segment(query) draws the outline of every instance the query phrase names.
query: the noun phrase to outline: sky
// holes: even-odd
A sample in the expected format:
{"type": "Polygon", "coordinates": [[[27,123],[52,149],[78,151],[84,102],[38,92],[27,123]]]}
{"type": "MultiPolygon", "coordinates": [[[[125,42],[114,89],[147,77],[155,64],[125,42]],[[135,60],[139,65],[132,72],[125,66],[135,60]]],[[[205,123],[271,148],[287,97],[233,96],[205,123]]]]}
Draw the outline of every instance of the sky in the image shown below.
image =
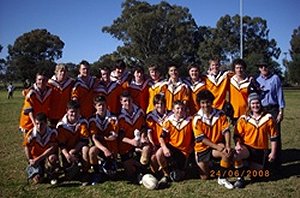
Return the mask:
{"type": "MultiPolygon", "coordinates": [[[[13,45],[16,39],[22,35],[35,29],[47,29],[51,34],[59,36],[65,44],[62,58],[56,61],[62,63],[78,63],[83,59],[92,63],[98,60],[102,55],[110,53],[116,50],[117,46],[122,45],[122,42],[114,38],[110,34],[101,32],[102,27],[111,25],[115,19],[121,15],[122,10],[121,5],[123,0],[87,0],[83,1],[77,0],[28,0],[24,1],[20,0],[0,0],[0,43],[3,47],[0,58],[5,58],[7,55],[7,47],[9,44],[13,45]]],[[[283,58],[285,57],[284,52],[289,52],[291,36],[293,32],[300,24],[300,0],[242,0],[243,4],[243,16],[247,15],[251,17],[260,17],[267,20],[267,25],[270,30],[269,37],[275,39],[282,52],[280,57],[277,61],[281,64],[283,58]]],[[[198,26],[206,26],[215,27],[218,20],[223,16],[227,14],[232,16],[240,13],[240,0],[167,0],[171,5],[175,4],[189,9],[198,26]]],[[[159,0],[148,0],[147,2],[151,4],[156,4],[160,2],[159,0]]]]}

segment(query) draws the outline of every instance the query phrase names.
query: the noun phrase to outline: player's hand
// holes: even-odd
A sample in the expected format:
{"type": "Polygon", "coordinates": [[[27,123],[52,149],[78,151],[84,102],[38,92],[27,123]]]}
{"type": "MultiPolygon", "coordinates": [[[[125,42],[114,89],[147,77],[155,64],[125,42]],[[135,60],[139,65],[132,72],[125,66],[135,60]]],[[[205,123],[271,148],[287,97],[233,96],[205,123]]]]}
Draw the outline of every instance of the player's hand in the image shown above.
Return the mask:
{"type": "Polygon", "coordinates": [[[280,123],[283,119],[283,113],[280,112],[280,114],[279,112],[276,119],[276,123],[280,123]]]}
{"type": "Polygon", "coordinates": [[[138,140],[134,138],[132,139],[131,140],[131,144],[136,147],[140,147],[141,145],[141,144],[140,140],[138,140]]]}
{"type": "Polygon", "coordinates": [[[105,156],[108,158],[112,156],[112,153],[107,149],[106,149],[103,151],[105,156]]]}
{"type": "Polygon", "coordinates": [[[271,152],[268,156],[268,160],[269,162],[273,162],[275,160],[276,156],[274,152],[271,152]]]}
{"type": "Polygon", "coordinates": [[[36,166],[37,164],[37,160],[33,159],[29,159],[29,164],[32,166],[36,166]]]}
{"type": "Polygon", "coordinates": [[[162,147],[163,151],[165,157],[170,157],[171,155],[170,150],[166,147],[162,147]]]}

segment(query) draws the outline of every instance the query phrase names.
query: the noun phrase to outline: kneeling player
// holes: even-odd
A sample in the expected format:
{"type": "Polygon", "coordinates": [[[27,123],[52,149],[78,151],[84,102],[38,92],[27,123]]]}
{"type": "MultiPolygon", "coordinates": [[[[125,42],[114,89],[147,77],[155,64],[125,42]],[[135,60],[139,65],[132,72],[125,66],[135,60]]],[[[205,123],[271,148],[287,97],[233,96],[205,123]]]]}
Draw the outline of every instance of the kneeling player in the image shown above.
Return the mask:
{"type": "Polygon", "coordinates": [[[195,115],[193,119],[193,130],[195,138],[195,148],[194,146],[196,162],[200,169],[200,175],[201,179],[208,179],[210,174],[209,163],[212,159],[212,157],[217,158],[221,158],[220,165],[218,184],[225,186],[228,189],[232,189],[233,185],[227,180],[225,175],[226,171],[230,166],[230,161],[232,153],[232,149],[230,147],[230,138],[229,123],[225,114],[221,111],[211,107],[214,100],[214,96],[211,92],[207,90],[200,91],[197,96],[197,99],[200,105],[200,109],[195,115]]]}
{"type": "MultiPolygon", "coordinates": [[[[56,154],[57,150],[57,145],[56,141],[57,131],[47,126],[47,118],[45,113],[38,113],[35,118],[35,127],[27,133],[24,140],[25,152],[29,165],[27,169],[29,179],[33,179],[33,183],[40,183],[44,177],[44,173],[50,173],[59,165],[58,158],[56,154]]],[[[48,179],[54,179],[53,177],[48,179]]],[[[49,176],[51,177],[51,173],[49,176]]]]}
{"type": "MultiPolygon", "coordinates": [[[[92,140],[94,145],[89,149],[89,155],[90,163],[94,170],[95,174],[93,183],[97,183],[102,178],[99,178],[99,174],[98,155],[102,158],[101,164],[111,163],[116,160],[116,156],[118,151],[117,144],[118,131],[117,126],[117,118],[108,111],[105,96],[96,96],[94,99],[94,106],[97,112],[90,118],[89,123],[90,132],[92,136],[92,140]]],[[[107,176],[113,176],[109,172],[107,176]]]]}
{"type": "Polygon", "coordinates": [[[66,174],[72,175],[68,177],[71,179],[76,175],[76,171],[74,174],[73,170],[77,170],[76,168],[70,168],[72,167],[76,167],[81,164],[83,165],[83,171],[86,173],[89,167],[88,152],[89,151],[88,142],[89,135],[88,130],[88,124],[87,120],[80,116],[79,109],[79,103],[73,100],[68,102],[67,107],[67,112],[61,120],[57,125],[58,135],[58,143],[61,150],[64,169],[66,170],[66,174]],[[68,172],[69,169],[70,174],[68,172]]]}
{"type": "Polygon", "coordinates": [[[178,100],[173,102],[173,114],[166,118],[163,124],[163,130],[159,140],[161,147],[157,152],[157,158],[158,162],[165,176],[160,180],[159,184],[164,184],[168,182],[169,178],[173,181],[179,181],[183,179],[185,173],[185,169],[187,164],[187,160],[193,148],[192,119],[192,117],[186,115],[186,106],[182,101],[178,100]]]}

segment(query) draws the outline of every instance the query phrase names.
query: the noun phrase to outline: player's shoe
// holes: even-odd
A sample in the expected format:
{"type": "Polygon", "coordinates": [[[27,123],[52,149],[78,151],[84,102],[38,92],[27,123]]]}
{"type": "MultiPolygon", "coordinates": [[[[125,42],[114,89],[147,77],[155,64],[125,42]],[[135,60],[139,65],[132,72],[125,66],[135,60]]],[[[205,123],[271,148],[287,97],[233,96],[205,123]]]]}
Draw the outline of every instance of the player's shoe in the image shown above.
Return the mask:
{"type": "Polygon", "coordinates": [[[235,187],[225,178],[218,178],[218,184],[225,187],[225,188],[229,189],[233,189],[235,187]]]}

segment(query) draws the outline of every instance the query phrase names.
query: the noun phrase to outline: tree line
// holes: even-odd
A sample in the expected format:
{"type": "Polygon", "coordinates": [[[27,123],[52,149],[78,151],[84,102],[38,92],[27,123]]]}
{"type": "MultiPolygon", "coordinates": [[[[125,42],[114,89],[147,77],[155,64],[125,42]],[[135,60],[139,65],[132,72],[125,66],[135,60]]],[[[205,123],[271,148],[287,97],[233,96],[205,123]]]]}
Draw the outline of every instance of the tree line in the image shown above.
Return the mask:
{"type": "MultiPolygon", "coordinates": [[[[103,27],[102,31],[123,42],[123,46],[118,46],[116,50],[110,54],[105,54],[92,64],[92,69],[96,75],[100,66],[112,66],[117,59],[123,59],[129,66],[140,65],[147,67],[147,65],[154,64],[160,65],[163,73],[166,71],[165,65],[171,61],[181,65],[181,71],[186,71],[185,66],[194,63],[200,64],[204,72],[207,68],[207,63],[210,58],[219,58],[226,69],[230,68],[232,60],[240,56],[240,15],[231,16],[227,15],[221,17],[216,23],[216,27],[198,26],[195,21],[188,8],[176,5],[172,5],[163,1],[157,4],[152,5],[144,1],[132,0],[127,0],[122,3],[122,12],[120,16],[114,20],[110,26],[103,27]]],[[[36,71],[43,70],[50,75],[52,75],[56,62],[61,58],[63,53],[64,43],[57,35],[53,35],[45,29],[35,29],[20,36],[16,39],[13,45],[8,45],[8,58],[0,60],[0,68],[4,76],[7,81],[28,79],[33,80],[36,71]]],[[[275,39],[269,38],[269,29],[267,25],[267,21],[259,17],[243,16],[243,40],[244,44],[243,53],[244,59],[248,65],[247,68],[249,75],[256,75],[258,71],[255,65],[257,61],[262,59],[270,64],[275,72],[284,78],[284,83],[293,85],[300,83],[300,26],[294,30],[290,42],[291,48],[289,52],[291,60],[283,60],[283,65],[286,67],[284,75],[279,64],[276,60],[280,57],[281,51],[275,39]]],[[[74,77],[76,74],[76,67],[77,63],[67,63],[74,77]]],[[[4,48],[0,45],[0,51],[4,48]]]]}

